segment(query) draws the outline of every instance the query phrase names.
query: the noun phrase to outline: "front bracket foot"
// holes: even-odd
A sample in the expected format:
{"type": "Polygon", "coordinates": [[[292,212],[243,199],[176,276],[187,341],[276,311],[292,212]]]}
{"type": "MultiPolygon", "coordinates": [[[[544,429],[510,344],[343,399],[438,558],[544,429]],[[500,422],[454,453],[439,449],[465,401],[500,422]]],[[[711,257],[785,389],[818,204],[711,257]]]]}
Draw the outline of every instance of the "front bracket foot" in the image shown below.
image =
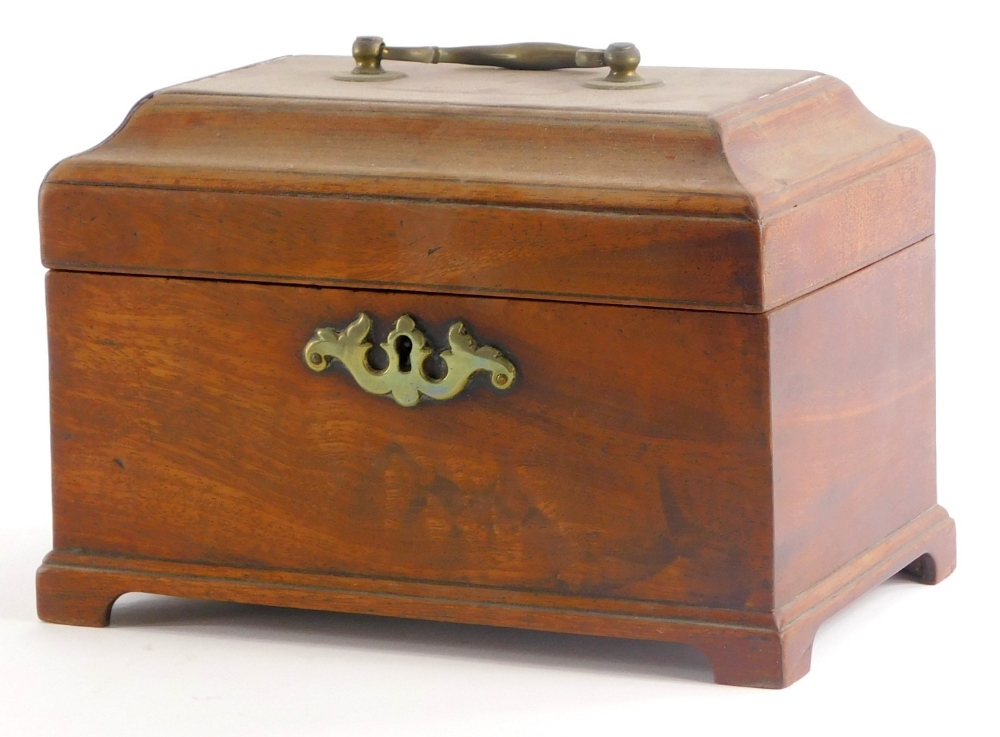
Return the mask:
{"type": "Polygon", "coordinates": [[[125,592],[114,586],[107,576],[103,576],[100,572],[43,564],[36,573],[36,605],[39,618],[47,622],[80,626],[103,627],[109,625],[111,608],[116,600],[125,592]]]}

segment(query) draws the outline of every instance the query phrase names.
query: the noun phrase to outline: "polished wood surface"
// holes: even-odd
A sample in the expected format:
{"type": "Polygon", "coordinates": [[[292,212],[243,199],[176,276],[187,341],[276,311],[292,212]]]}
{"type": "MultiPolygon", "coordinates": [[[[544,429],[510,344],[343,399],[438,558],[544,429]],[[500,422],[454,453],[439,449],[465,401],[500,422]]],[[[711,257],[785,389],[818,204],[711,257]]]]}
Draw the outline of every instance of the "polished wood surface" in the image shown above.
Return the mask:
{"type": "Polygon", "coordinates": [[[621,307],[399,294],[57,272],[49,275],[56,547],[181,561],[315,571],[768,611],[770,606],[769,480],[765,324],[761,317],[653,310],[631,315],[621,307]],[[318,326],[346,326],[362,310],[375,318],[380,342],[398,314],[411,313],[442,349],[445,328],[459,318],[479,341],[499,347],[517,366],[518,383],[507,392],[494,391],[478,377],[458,399],[407,408],[361,390],[345,370],[314,374],[303,362],[301,349],[318,326]]]}
{"type": "Polygon", "coordinates": [[[40,576],[40,613],[50,620],[102,625],[113,598],[130,590],[690,642],[708,653],[720,682],[783,686],[806,673],[813,633],[825,617],[879,581],[929,554],[919,574],[938,581],[954,566],[953,524],[934,501],[927,409],[932,243],[924,242],[771,314],[746,315],[177,279],[54,272],[49,277],[54,477],[55,548],[40,576]],[[302,363],[301,346],[319,325],[345,325],[362,309],[377,316],[379,339],[397,314],[413,313],[440,347],[446,323],[460,317],[481,340],[500,346],[518,366],[519,384],[504,394],[479,381],[457,400],[407,409],[358,389],[345,370],[316,375],[302,363]]]}
{"type": "Polygon", "coordinates": [[[881,539],[936,503],[934,355],[934,239],[928,239],[851,277],[769,314],[770,379],[775,518],[775,605],[787,605],[826,574],[863,552],[872,540],[881,539]]]}
{"type": "Polygon", "coordinates": [[[43,261],[51,268],[200,276],[214,273],[228,278],[552,298],[757,312],[776,307],[930,235],[933,231],[933,152],[920,133],[885,123],[870,114],[841,81],[820,74],[659,69],[670,84],[621,95],[578,87],[579,73],[531,75],[514,71],[441,67],[417,72],[395,93],[394,83],[349,84],[322,76],[345,59],[307,57],[278,61],[163,91],[140,103],[120,130],[104,144],[55,166],[41,192],[43,261]],[[500,106],[493,86],[477,93],[466,90],[470,75],[521,91],[519,101],[500,106]],[[543,244],[563,232],[557,252],[533,246],[536,235],[543,244]],[[231,227],[252,235],[235,245],[231,227]],[[318,212],[304,227],[301,214],[318,212]]]}
{"type": "Polygon", "coordinates": [[[661,303],[666,289],[676,304],[743,311],[760,300],[759,285],[744,275],[756,268],[756,241],[741,221],[538,209],[513,209],[461,204],[381,199],[326,198],[96,186],[49,184],[43,189],[43,243],[58,245],[60,259],[47,262],[62,269],[234,279],[425,292],[494,295],[536,299],[646,305],[661,303]]]}
{"type": "Polygon", "coordinates": [[[908,566],[907,561],[918,562],[917,580],[931,585],[943,579],[954,568],[955,532],[953,523],[941,507],[936,507],[889,536],[806,593],[814,605],[783,622],[777,615],[709,608],[660,606],[650,610],[635,605],[615,612],[597,600],[472,588],[362,579],[271,570],[261,567],[250,569],[192,565],[137,558],[54,551],[47,556],[37,575],[38,613],[45,621],[83,626],[107,627],[113,602],[124,593],[137,591],[193,598],[501,626],[550,631],[686,643],[699,648],[710,661],[716,683],[782,689],[809,672],[813,636],[822,622],[871,588],[908,566]]]}
{"type": "Polygon", "coordinates": [[[52,426],[54,545],[37,575],[39,617],[51,622],[106,626],[114,599],[128,591],[689,643],[706,653],[720,683],[782,688],[808,672],[813,636],[826,617],[900,570],[927,584],[943,580],[955,566],[955,525],[936,499],[934,458],[933,153],[921,134],[875,119],[840,80],[807,72],[643,69],[665,85],[631,93],[583,89],[584,71],[535,75],[490,69],[416,68],[399,85],[336,83],[347,59],[293,56],[165,90],[140,102],[115,136],[51,170],[40,192],[42,254],[47,267],[52,426]],[[362,311],[374,317],[377,343],[398,316],[409,313],[440,351],[455,320],[514,361],[518,381],[501,393],[480,375],[455,399],[407,408],[361,390],[340,366],[318,374],[305,365],[301,351],[318,327],[344,328],[362,311]]]}

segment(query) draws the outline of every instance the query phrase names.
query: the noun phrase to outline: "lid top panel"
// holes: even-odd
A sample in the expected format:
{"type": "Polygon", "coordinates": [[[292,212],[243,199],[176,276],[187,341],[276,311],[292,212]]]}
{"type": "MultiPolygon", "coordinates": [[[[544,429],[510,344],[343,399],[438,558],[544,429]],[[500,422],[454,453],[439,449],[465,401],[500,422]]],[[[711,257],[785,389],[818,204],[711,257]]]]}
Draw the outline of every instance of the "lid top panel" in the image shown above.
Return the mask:
{"type": "Polygon", "coordinates": [[[349,57],[315,56],[287,56],[169,88],[170,92],[403,103],[511,107],[616,112],[708,116],[754,101],[819,76],[814,72],[802,71],[639,67],[644,78],[664,80],[662,86],[624,90],[592,89],[583,86],[584,81],[602,79],[607,73],[607,69],[578,69],[547,71],[520,71],[449,64],[436,65],[385,61],[386,69],[405,72],[406,77],[389,81],[367,82],[347,82],[334,79],[334,75],[350,72],[355,62],[349,57]]]}

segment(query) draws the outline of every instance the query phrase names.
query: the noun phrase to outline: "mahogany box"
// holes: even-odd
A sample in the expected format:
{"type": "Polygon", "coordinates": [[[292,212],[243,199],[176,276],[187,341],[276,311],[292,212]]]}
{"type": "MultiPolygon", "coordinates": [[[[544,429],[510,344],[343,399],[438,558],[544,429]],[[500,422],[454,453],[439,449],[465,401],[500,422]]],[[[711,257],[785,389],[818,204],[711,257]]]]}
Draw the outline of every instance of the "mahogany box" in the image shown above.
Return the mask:
{"type": "Polygon", "coordinates": [[[780,688],[806,674],[816,627],[855,598],[900,570],[934,584],[954,569],[954,523],[935,499],[933,152],[923,135],[876,119],[838,79],[810,72],[641,68],[655,86],[587,88],[602,72],[584,69],[541,71],[398,63],[407,75],[370,84],[344,81],[354,62],[344,57],[287,57],[159,91],[142,100],[109,140],[52,168],[40,192],[41,244],[47,279],[55,542],[37,575],[38,616],[49,622],[105,626],[117,596],[135,592],[687,643],[706,653],[718,682],[780,688]]]}

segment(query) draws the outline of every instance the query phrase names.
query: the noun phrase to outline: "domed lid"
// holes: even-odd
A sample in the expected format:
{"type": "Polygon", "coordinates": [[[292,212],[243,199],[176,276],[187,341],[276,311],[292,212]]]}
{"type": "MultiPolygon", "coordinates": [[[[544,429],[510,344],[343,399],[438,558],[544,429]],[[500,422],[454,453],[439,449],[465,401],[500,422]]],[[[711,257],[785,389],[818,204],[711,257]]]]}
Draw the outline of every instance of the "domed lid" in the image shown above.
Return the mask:
{"type": "Polygon", "coordinates": [[[933,230],[933,154],[925,137],[874,118],[840,80],[810,72],[642,67],[643,77],[663,80],[661,85],[637,89],[592,89],[580,83],[603,75],[598,69],[527,72],[478,67],[406,65],[406,77],[366,85],[335,79],[354,65],[348,57],[286,57],[159,91],[139,103],[117,133],[98,147],[58,164],[47,176],[41,195],[43,261],[52,268],[448,292],[758,312],[775,307],[930,235],[933,230]]]}

